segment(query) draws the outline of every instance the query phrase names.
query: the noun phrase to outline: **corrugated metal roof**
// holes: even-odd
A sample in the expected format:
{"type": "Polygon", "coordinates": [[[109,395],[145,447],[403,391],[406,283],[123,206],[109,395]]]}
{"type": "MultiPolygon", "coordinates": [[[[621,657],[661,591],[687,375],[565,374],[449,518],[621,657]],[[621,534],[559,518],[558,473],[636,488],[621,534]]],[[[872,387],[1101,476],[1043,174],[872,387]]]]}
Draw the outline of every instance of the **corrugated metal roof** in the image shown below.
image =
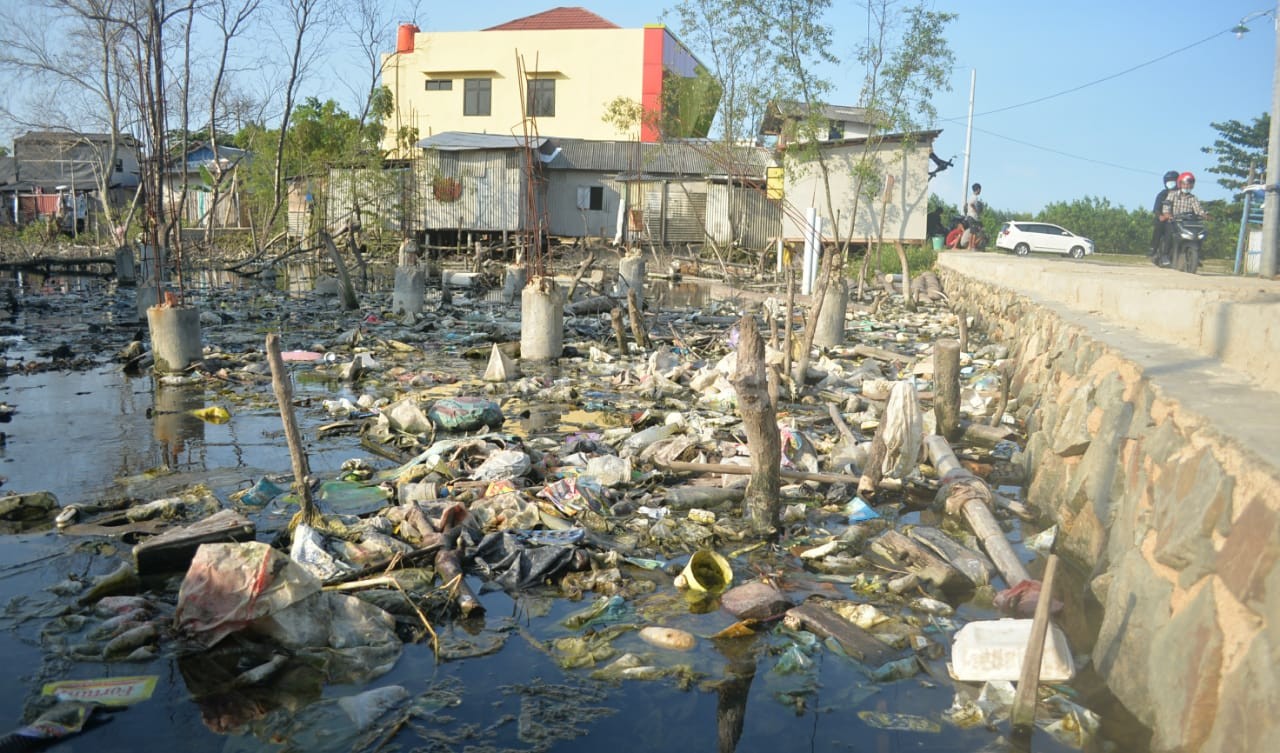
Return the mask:
{"type": "Polygon", "coordinates": [[[601,141],[574,139],[555,139],[553,143],[560,151],[547,165],[552,169],[655,175],[689,175],[704,176],[729,175],[763,178],[767,167],[773,163],[771,153],[767,148],[743,146],[729,148],[715,142],[670,142],[638,144],[632,141],[601,141]]]}
{"type": "Polygon", "coordinates": [[[519,18],[484,29],[485,31],[500,30],[554,30],[577,29],[615,29],[622,28],[585,8],[574,6],[561,6],[542,12],[519,18]]]}
{"type": "MultiPolygon", "coordinates": [[[[420,140],[416,145],[420,148],[434,149],[444,151],[486,150],[524,148],[527,141],[523,138],[510,135],[496,134],[482,134],[450,131],[434,135],[420,140]]],[[[529,145],[536,149],[539,149],[549,140],[543,137],[528,139],[529,145]]]]}

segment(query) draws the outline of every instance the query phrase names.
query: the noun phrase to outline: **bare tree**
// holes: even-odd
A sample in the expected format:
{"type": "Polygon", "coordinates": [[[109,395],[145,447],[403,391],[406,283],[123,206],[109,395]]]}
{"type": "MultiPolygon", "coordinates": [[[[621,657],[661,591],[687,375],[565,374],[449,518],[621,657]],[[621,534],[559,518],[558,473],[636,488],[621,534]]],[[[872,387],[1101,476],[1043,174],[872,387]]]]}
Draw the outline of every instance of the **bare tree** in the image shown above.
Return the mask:
{"type": "Polygon", "coordinates": [[[219,39],[208,100],[208,129],[209,145],[212,156],[210,221],[206,225],[206,240],[210,239],[213,223],[223,193],[229,185],[234,189],[235,165],[224,171],[220,153],[220,122],[227,107],[225,101],[229,64],[235,40],[240,37],[259,8],[262,0],[212,0],[202,7],[204,13],[218,30],[219,39]]]}
{"type": "Polygon", "coordinates": [[[109,200],[114,164],[129,138],[132,113],[127,113],[120,94],[131,75],[126,60],[127,28],[115,17],[133,4],[122,0],[36,0],[30,3],[7,4],[0,25],[0,68],[8,73],[11,80],[26,81],[28,96],[21,101],[6,103],[2,114],[20,127],[76,134],[89,129],[107,135],[106,145],[96,153],[95,186],[103,219],[112,229],[121,225],[109,200]]]}

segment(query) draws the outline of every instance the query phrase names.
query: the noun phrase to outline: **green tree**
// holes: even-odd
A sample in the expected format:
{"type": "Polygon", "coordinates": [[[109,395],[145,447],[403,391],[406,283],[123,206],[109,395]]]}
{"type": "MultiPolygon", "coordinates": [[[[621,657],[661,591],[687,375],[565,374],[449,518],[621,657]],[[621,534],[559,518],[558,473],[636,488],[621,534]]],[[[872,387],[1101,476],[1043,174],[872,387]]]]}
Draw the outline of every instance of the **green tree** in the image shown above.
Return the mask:
{"type": "Polygon", "coordinates": [[[1208,172],[1219,175],[1218,183],[1234,195],[1251,182],[1258,182],[1265,171],[1270,127],[1270,115],[1265,112],[1248,125],[1236,120],[1210,124],[1220,134],[1211,146],[1200,148],[1203,153],[1215,156],[1219,162],[1216,166],[1208,168],[1208,172]]]}

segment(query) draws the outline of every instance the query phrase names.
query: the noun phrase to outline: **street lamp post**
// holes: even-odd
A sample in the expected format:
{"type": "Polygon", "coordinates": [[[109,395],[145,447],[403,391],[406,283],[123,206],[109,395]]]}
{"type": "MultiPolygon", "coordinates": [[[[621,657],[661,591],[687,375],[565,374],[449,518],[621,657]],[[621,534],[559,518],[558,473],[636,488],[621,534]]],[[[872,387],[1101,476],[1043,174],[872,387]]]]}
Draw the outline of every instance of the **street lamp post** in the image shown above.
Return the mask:
{"type": "Polygon", "coordinates": [[[1265,177],[1262,248],[1260,253],[1259,276],[1273,279],[1277,274],[1277,253],[1280,242],[1280,0],[1277,0],[1277,8],[1252,13],[1242,19],[1233,31],[1239,39],[1249,30],[1246,22],[1271,14],[1276,36],[1275,62],[1273,68],[1273,84],[1265,177]]]}
{"type": "Polygon", "coordinates": [[[1273,18],[1276,36],[1276,58],[1273,73],[1273,87],[1266,176],[1266,186],[1264,206],[1263,237],[1259,271],[1260,277],[1273,278],[1277,273],[1277,249],[1280,227],[1280,156],[1280,0],[1278,0],[1276,14],[1273,18]]]}

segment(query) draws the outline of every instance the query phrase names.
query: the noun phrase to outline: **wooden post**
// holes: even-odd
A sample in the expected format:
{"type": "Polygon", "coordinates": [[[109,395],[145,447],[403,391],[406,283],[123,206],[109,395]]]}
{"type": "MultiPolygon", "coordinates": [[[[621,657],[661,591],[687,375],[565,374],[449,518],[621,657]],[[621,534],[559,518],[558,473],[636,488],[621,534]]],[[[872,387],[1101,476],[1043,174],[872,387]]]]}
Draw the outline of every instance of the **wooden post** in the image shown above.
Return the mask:
{"type": "Polygon", "coordinates": [[[266,336],[266,348],[271,371],[273,388],[280,410],[295,479],[295,489],[299,496],[303,519],[308,524],[314,523],[319,516],[311,494],[311,483],[309,466],[293,410],[292,401],[292,384],[281,355],[278,333],[271,333],[266,336]]]}
{"type": "Polygon", "coordinates": [[[633,337],[638,347],[642,350],[647,350],[649,347],[649,339],[645,328],[643,316],[640,310],[636,291],[633,289],[629,289],[627,294],[628,306],[633,337]]]}
{"type": "Polygon", "coordinates": [[[745,516],[754,532],[764,535],[777,531],[780,481],[781,443],[777,423],[775,407],[769,398],[764,345],[753,316],[744,314],[739,324],[740,335],[735,372],[731,380],[738,396],[738,404],[750,450],[752,471],[744,503],[745,516]]]}
{"type": "Polygon", "coordinates": [[[1052,587],[1059,559],[1055,553],[1050,553],[1048,557],[1027,646],[1011,712],[1011,727],[1015,735],[1029,736],[1034,723],[1040,673],[1046,636],[1049,627],[1052,599],[1052,587]]]}
{"type": "Polygon", "coordinates": [[[625,330],[622,311],[620,307],[614,307],[611,311],[612,324],[617,347],[620,355],[626,356],[628,353],[625,330]]]}
{"type": "Polygon", "coordinates": [[[958,337],[960,345],[960,349],[963,353],[968,351],[968,327],[967,316],[962,312],[957,313],[958,325],[958,337]]]}
{"type": "Polygon", "coordinates": [[[993,427],[1001,426],[1004,413],[1007,409],[1010,390],[1010,370],[1008,362],[997,362],[996,369],[1000,379],[1000,395],[994,412],[989,423],[993,427]]]}
{"type": "Polygon", "coordinates": [[[934,375],[935,389],[934,408],[938,431],[949,440],[957,439],[960,432],[960,394],[959,379],[960,345],[956,340],[944,339],[937,342],[934,347],[934,375]]]}

